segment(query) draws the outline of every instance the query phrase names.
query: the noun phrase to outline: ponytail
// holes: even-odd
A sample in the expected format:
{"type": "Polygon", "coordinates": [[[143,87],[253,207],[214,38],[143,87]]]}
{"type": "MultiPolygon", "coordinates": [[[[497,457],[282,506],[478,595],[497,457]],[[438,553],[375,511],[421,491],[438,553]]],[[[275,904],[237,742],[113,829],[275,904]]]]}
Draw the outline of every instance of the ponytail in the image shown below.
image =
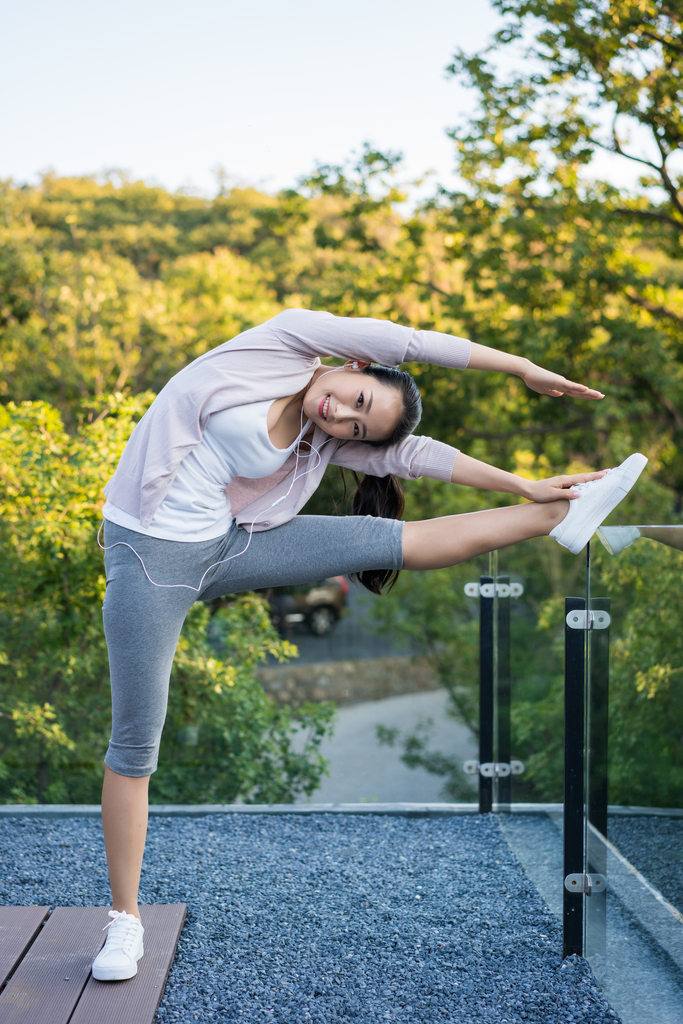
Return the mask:
{"type": "MultiPolygon", "coordinates": [[[[369,515],[383,518],[400,519],[404,511],[405,497],[402,485],[398,478],[390,474],[381,478],[366,474],[361,480],[353,470],[351,471],[357,488],[352,498],[351,514],[355,516],[369,515]]],[[[398,444],[411,434],[420,421],[422,410],[420,395],[416,383],[410,375],[397,369],[373,365],[365,368],[362,372],[384,384],[394,388],[401,393],[403,411],[392,434],[386,440],[365,442],[375,447],[385,448],[398,444]]],[[[351,574],[351,579],[355,579],[371,592],[378,595],[393,588],[399,576],[399,570],[385,569],[371,569],[351,574]]],[[[341,471],[344,487],[344,501],[347,495],[347,482],[343,467],[341,471]]]]}

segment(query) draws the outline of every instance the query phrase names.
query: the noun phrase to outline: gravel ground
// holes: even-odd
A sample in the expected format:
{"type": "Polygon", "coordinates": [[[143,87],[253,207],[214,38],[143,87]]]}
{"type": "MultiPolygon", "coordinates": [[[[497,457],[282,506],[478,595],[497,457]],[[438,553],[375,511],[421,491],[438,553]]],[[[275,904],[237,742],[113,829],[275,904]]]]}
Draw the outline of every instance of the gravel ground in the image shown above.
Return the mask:
{"type": "Polygon", "coordinates": [[[670,902],[683,912],[683,819],[654,816],[631,817],[611,816],[608,823],[608,837],[620,851],[670,902]]]}
{"type": "MultiPolygon", "coordinates": [[[[560,1024],[612,1024],[620,1019],[597,987],[588,963],[577,957],[561,962],[561,928],[514,857],[493,816],[432,819],[322,815],[308,817],[231,815],[200,818],[155,819],[151,822],[141,894],[144,903],[187,901],[188,918],[156,1022],[262,1021],[327,1024],[337,1021],[472,1024],[560,1024]]],[[[0,863],[5,865],[0,887],[0,903],[105,904],[108,899],[100,819],[33,821],[19,818],[0,821],[0,863]]]]}

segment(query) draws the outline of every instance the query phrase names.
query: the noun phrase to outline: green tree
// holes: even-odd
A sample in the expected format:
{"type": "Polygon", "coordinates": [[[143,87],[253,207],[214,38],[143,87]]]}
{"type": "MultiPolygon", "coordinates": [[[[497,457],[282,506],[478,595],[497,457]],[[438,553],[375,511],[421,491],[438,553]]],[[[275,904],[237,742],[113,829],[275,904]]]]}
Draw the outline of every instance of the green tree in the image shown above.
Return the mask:
{"type": "MultiPolygon", "coordinates": [[[[118,251],[102,244],[101,232],[85,235],[77,246],[66,246],[67,235],[53,227],[39,226],[30,217],[39,213],[18,190],[6,187],[0,194],[4,224],[0,223],[0,284],[4,296],[0,311],[0,395],[5,401],[46,400],[58,406],[72,425],[80,402],[128,387],[140,392],[150,387],[159,390],[171,375],[196,356],[276,313],[280,309],[260,270],[243,257],[225,248],[179,256],[163,264],[157,276],[145,275],[121,245],[118,251]]],[[[75,214],[62,211],[62,217],[68,222],[75,214]]]]}
{"type": "MultiPolygon", "coordinates": [[[[459,427],[461,436],[483,441],[486,449],[509,460],[522,433],[528,435],[530,447],[547,455],[552,467],[568,462],[567,455],[592,463],[609,461],[636,446],[658,457],[658,478],[673,488],[680,508],[682,485],[680,457],[683,387],[679,334],[683,308],[680,238],[681,212],[680,183],[669,165],[680,144],[680,77],[682,54],[679,16],[665,2],[610,3],[605,0],[561,0],[557,3],[498,0],[493,4],[511,19],[493,41],[491,58],[458,52],[450,69],[479,93],[479,114],[452,132],[465,189],[443,194],[436,204],[464,285],[449,296],[450,308],[476,340],[500,345],[580,379],[590,379],[608,395],[605,401],[584,408],[507,389],[513,401],[493,403],[496,430],[486,428],[481,408],[465,394],[459,427]],[[610,149],[618,156],[641,158],[622,142],[630,122],[649,134],[653,160],[635,193],[595,179],[589,164],[597,148],[610,149]],[[504,47],[514,53],[527,40],[516,70],[507,76],[497,73],[495,61],[504,47]]],[[[492,380],[489,389],[503,399],[504,393],[492,380]]]]}

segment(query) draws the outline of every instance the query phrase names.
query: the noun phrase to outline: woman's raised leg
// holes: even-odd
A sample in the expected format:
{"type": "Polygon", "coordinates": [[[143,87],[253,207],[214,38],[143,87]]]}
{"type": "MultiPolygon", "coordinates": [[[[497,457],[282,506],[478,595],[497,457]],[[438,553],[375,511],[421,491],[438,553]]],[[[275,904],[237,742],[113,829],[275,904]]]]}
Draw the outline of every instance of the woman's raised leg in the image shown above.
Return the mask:
{"type": "Polygon", "coordinates": [[[119,775],[106,766],[102,795],[102,821],[112,895],[112,909],[132,914],[139,919],[138,890],[146,837],[148,814],[148,796],[149,776],[131,777],[119,775]]]}
{"type": "Polygon", "coordinates": [[[546,535],[565,518],[569,505],[568,499],[544,503],[531,503],[428,520],[405,523],[403,534],[403,568],[408,569],[431,569],[448,567],[490,551],[536,537],[546,535]]]}

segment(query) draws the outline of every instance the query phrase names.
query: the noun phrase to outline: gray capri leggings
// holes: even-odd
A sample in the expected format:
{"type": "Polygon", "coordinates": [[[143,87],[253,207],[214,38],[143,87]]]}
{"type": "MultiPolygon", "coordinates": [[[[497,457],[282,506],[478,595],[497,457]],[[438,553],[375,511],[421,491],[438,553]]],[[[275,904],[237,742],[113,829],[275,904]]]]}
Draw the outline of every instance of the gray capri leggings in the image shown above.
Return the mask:
{"type": "Polygon", "coordinates": [[[206,572],[209,566],[246,548],[249,534],[233,525],[224,537],[209,541],[184,543],[157,539],[131,531],[107,521],[104,528],[106,586],[103,614],[110,666],[113,716],[112,735],[105,762],[115,773],[136,778],[153,773],[157,766],[159,745],[166,714],[171,667],[183,622],[193,603],[248,590],[308,582],[369,569],[400,569],[402,565],[402,521],[369,517],[298,516],[282,526],[253,535],[247,552],[206,572]],[[154,583],[199,585],[204,575],[200,591],[154,586],[147,578],[136,552],[154,583]]]}

